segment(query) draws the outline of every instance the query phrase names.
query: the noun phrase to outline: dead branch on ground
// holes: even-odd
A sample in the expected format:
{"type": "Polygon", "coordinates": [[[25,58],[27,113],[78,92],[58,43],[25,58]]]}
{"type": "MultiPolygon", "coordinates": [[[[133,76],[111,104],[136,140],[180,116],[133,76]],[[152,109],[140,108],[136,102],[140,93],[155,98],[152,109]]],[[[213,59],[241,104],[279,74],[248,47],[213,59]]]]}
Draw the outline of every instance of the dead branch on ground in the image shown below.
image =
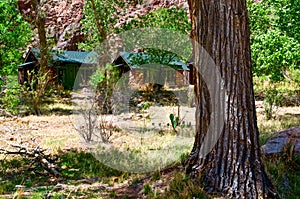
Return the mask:
{"type": "Polygon", "coordinates": [[[6,143],[8,147],[7,149],[3,148],[0,148],[0,154],[6,155],[5,156],[4,160],[8,155],[19,155],[26,159],[28,159],[30,162],[28,169],[33,169],[35,173],[38,173],[36,168],[39,166],[45,170],[52,175],[58,176],[60,174],[57,169],[57,167],[54,163],[55,159],[50,157],[50,155],[44,154],[46,150],[41,148],[40,146],[32,147],[27,146],[2,140],[2,141],[6,143]]]}

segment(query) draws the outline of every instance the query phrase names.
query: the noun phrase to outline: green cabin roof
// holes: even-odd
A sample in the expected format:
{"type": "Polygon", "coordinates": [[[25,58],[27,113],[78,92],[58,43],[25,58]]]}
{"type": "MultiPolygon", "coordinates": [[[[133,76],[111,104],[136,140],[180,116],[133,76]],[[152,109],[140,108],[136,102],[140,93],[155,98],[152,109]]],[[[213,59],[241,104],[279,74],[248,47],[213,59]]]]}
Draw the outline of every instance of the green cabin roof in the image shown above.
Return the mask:
{"type": "MultiPolygon", "coordinates": [[[[86,64],[97,64],[97,57],[98,59],[97,53],[93,52],[86,52],[70,51],[66,51],[61,50],[57,51],[51,51],[52,61],[55,62],[69,63],[86,64]]],[[[33,53],[37,60],[38,59],[40,58],[40,50],[36,48],[30,47],[31,52],[33,53]]],[[[28,65],[25,63],[20,65],[18,66],[20,67],[28,65]]]]}
{"type": "MultiPolygon", "coordinates": [[[[184,70],[188,71],[189,69],[186,64],[185,64],[174,54],[169,53],[167,54],[150,54],[138,52],[120,52],[119,54],[126,63],[131,69],[135,69],[142,68],[142,65],[149,64],[157,64],[169,66],[176,70],[184,70]]],[[[97,64],[99,56],[96,52],[89,52],[67,51],[60,50],[54,51],[54,49],[51,53],[53,62],[69,63],[84,64],[97,64]]],[[[30,47],[30,50],[34,55],[38,61],[40,57],[40,50],[36,48],[30,47]]],[[[25,60],[25,62],[17,67],[24,67],[31,64],[35,63],[35,61],[31,61],[29,62],[25,60]]]]}
{"type": "Polygon", "coordinates": [[[120,55],[130,68],[135,69],[141,68],[141,65],[148,64],[155,64],[166,65],[172,67],[173,69],[180,70],[187,70],[188,72],[189,68],[174,54],[162,55],[150,54],[138,52],[120,52],[120,55]]]}

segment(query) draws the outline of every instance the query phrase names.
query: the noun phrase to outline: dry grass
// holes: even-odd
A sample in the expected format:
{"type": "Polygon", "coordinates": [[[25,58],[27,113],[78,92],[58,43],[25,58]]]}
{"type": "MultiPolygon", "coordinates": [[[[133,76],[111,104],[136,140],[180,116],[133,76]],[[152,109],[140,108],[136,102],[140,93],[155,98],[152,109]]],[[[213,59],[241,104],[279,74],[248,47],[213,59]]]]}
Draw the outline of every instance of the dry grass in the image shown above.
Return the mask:
{"type": "Polygon", "coordinates": [[[260,135],[260,145],[264,144],[266,140],[270,137],[275,133],[281,130],[282,130],[295,126],[300,126],[300,107],[278,107],[275,118],[276,119],[266,120],[263,108],[258,108],[257,111],[257,116],[258,124],[260,135]]]}
{"type": "MultiPolygon", "coordinates": [[[[64,151],[77,150],[77,152],[63,154],[61,162],[62,166],[66,172],[65,177],[65,184],[71,176],[77,175],[84,179],[88,176],[97,176],[100,171],[102,176],[106,174],[107,170],[102,168],[103,167],[95,158],[80,153],[86,150],[86,145],[74,128],[74,119],[70,112],[72,105],[63,103],[54,103],[48,105],[47,114],[42,116],[6,117],[0,117],[0,135],[2,140],[24,143],[29,142],[33,144],[39,144],[42,148],[46,148],[49,153],[56,154],[64,151]],[[94,163],[94,167],[90,166],[94,163]]],[[[190,148],[180,148],[182,139],[175,143],[175,135],[168,131],[163,135],[156,132],[160,130],[158,126],[159,121],[154,119],[157,128],[153,128],[153,121],[147,120],[147,128],[152,129],[146,132],[152,135],[142,139],[141,132],[132,133],[121,131],[115,133],[110,141],[119,149],[126,150],[128,149],[137,156],[147,155],[154,150],[158,152],[168,149],[169,146],[178,146],[177,150],[183,153],[189,152],[190,148]]],[[[118,196],[127,194],[129,185],[140,184],[140,189],[134,190],[145,196],[145,191],[151,197],[156,198],[158,194],[164,192],[167,186],[174,177],[174,172],[167,173],[158,177],[148,176],[146,181],[142,174],[136,181],[137,175],[125,176],[122,174],[110,171],[108,176],[115,175],[118,177],[101,177],[101,186],[105,187],[106,191],[98,190],[108,197],[116,195],[118,196]],[[149,184],[149,187],[143,185],[149,184]]],[[[258,123],[260,132],[260,143],[263,144],[266,139],[278,131],[293,126],[300,126],[300,107],[284,107],[277,110],[276,120],[265,120],[263,113],[263,109],[257,108],[258,123]]],[[[80,194],[86,197],[93,198],[99,198],[99,194],[93,194],[90,190],[92,186],[88,185],[84,188],[74,185],[74,187],[68,188],[64,191],[59,191],[60,196],[69,194],[73,195],[80,194]],[[82,188],[82,192],[78,191],[82,188]]],[[[145,127],[143,119],[131,118],[135,119],[135,126],[145,127]]],[[[193,139],[189,139],[184,146],[191,146],[193,143],[193,139]]],[[[178,184],[175,177],[174,186],[178,184]]],[[[1,146],[5,146],[2,141],[1,146]]],[[[97,181],[93,181],[94,186],[97,181]]],[[[190,117],[186,120],[192,120],[190,117]]],[[[11,184],[13,187],[17,184],[11,184]]],[[[167,123],[165,119],[163,123],[167,123]]],[[[28,185],[33,187],[36,185],[28,185]]],[[[42,193],[40,191],[37,195],[42,193]]],[[[133,195],[138,193],[134,192],[133,195]]],[[[23,163],[17,163],[22,165],[23,163]]]]}

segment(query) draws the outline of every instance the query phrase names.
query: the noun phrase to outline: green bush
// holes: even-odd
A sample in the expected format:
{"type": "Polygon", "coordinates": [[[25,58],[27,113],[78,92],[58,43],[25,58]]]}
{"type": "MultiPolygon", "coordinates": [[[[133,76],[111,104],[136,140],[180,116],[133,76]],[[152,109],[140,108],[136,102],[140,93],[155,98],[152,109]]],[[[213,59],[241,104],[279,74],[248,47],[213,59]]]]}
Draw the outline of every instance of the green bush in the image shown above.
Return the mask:
{"type": "Polygon", "coordinates": [[[265,113],[266,119],[269,120],[273,118],[274,116],[275,110],[275,106],[279,106],[283,100],[283,96],[274,86],[270,86],[265,90],[266,94],[266,96],[263,102],[265,113]]]}
{"type": "Polygon", "coordinates": [[[270,30],[266,33],[261,35],[256,36],[253,40],[253,44],[251,45],[253,66],[254,66],[253,70],[258,76],[265,75],[269,76],[271,81],[279,81],[284,79],[289,70],[299,70],[300,60],[300,43],[294,39],[285,35],[278,30],[270,30]]]}
{"type": "Polygon", "coordinates": [[[18,84],[14,84],[11,88],[8,88],[4,90],[0,100],[0,104],[1,108],[13,114],[14,114],[18,113],[19,109],[18,108],[20,104],[20,87],[18,84]]]}
{"type": "MultiPolygon", "coordinates": [[[[299,25],[299,6],[299,0],[282,0],[272,1],[268,0],[262,1],[257,1],[249,0],[248,5],[251,35],[251,49],[253,68],[254,74],[260,77],[267,76],[272,82],[281,81],[289,78],[287,74],[294,73],[300,70],[300,54],[299,25]]],[[[295,77],[290,80],[294,81],[295,77]]]]}

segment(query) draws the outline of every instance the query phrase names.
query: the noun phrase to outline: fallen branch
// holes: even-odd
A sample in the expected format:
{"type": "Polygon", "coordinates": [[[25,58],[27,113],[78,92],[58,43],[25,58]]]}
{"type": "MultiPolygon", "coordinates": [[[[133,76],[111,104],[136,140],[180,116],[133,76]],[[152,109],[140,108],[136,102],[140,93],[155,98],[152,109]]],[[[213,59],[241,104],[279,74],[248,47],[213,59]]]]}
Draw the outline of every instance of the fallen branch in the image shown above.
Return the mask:
{"type": "Polygon", "coordinates": [[[56,168],[56,166],[53,162],[55,161],[50,156],[43,153],[47,150],[41,148],[38,146],[34,148],[31,148],[20,144],[12,143],[5,141],[7,145],[8,145],[10,149],[8,149],[0,148],[0,154],[4,154],[5,158],[9,155],[20,155],[24,158],[30,159],[31,163],[29,166],[30,169],[35,163],[40,165],[40,166],[51,174],[57,176],[60,174],[56,168]]]}

